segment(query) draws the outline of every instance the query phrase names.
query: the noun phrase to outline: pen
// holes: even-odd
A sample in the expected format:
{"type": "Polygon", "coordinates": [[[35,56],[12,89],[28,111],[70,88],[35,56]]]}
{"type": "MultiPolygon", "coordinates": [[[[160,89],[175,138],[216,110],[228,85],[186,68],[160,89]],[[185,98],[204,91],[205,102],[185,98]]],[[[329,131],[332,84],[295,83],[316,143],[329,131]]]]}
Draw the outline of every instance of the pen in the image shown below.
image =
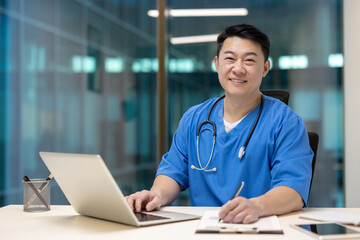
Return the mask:
{"type": "Polygon", "coordinates": [[[243,180],[235,193],[231,199],[232,200],[238,196],[242,190],[244,186],[244,182],[243,180]]]}
{"type": "MultiPolygon", "coordinates": [[[[244,186],[244,185],[245,184],[243,180],[240,185],[236,191],[235,193],[230,200],[232,200],[238,196],[242,190],[244,186]]],[[[219,223],[221,220],[221,218],[219,218],[219,223]]]]}
{"type": "MultiPolygon", "coordinates": [[[[33,190],[36,195],[46,207],[47,208],[49,208],[48,205],[45,200],[40,194],[34,185],[30,182],[31,183],[28,183],[30,188],[33,190]]],[[[24,176],[23,180],[27,182],[31,180],[26,176],[24,176]]]]}
{"type": "MultiPolygon", "coordinates": [[[[46,183],[45,181],[39,188],[38,191],[40,194],[42,190],[50,183],[49,180],[51,180],[53,177],[51,173],[46,179],[46,183]]],[[[37,195],[34,193],[33,195],[26,204],[25,207],[26,208],[36,199],[37,195]]],[[[24,179],[25,181],[25,176],[24,179]]]]}

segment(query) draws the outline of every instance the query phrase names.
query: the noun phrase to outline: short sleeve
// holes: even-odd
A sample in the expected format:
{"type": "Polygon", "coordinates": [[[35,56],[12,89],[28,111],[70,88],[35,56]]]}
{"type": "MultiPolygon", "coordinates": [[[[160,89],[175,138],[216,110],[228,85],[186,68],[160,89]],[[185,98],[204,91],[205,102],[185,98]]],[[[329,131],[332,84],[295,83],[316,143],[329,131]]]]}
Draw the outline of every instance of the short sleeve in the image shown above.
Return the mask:
{"type": "Polygon", "coordinates": [[[307,132],[303,120],[299,117],[294,117],[283,122],[276,133],[276,142],[273,157],[271,163],[271,178],[272,176],[271,188],[279,186],[287,186],[297,191],[301,195],[305,204],[307,202],[311,177],[311,173],[313,152],[310,147],[307,132]]]}
{"type": "Polygon", "coordinates": [[[190,115],[191,109],[187,113],[186,112],[180,121],[178,128],[173,136],[172,144],[168,152],[163,156],[160,164],[157,171],[156,175],[165,175],[172,178],[180,184],[184,190],[189,187],[188,164],[188,140],[190,115]]]}

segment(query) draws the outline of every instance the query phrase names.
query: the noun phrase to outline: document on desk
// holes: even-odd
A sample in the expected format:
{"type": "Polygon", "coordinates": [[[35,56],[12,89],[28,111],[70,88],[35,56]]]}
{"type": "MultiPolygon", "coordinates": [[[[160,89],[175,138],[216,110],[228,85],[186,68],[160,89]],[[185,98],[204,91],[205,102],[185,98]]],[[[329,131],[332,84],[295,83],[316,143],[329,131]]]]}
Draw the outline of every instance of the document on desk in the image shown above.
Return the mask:
{"type": "Polygon", "coordinates": [[[227,223],[219,222],[218,211],[206,211],[199,224],[196,229],[196,233],[240,233],[247,234],[245,233],[254,234],[283,234],[283,232],[279,222],[277,216],[273,216],[260,218],[257,222],[250,224],[239,224],[227,223]]]}
{"type": "Polygon", "coordinates": [[[360,226],[360,215],[343,212],[339,211],[327,210],[320,210],[318,211],[308,212],[300,215],[300,218],[315,220],[322,221],[332,222],[345,224],[349,224],[357,226],[360,226]]]}

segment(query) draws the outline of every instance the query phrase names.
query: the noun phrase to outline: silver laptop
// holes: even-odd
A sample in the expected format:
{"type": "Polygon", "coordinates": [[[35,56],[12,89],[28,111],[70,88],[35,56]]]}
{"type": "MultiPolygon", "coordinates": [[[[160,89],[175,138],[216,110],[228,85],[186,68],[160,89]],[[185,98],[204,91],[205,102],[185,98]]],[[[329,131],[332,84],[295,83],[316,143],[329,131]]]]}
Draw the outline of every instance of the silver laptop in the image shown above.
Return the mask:
{"type": "Polygon", "coordinates": [[[134,226],[145,226],[201,218],[198,216],[180,213],[161,211],[134,213],[128,205],[121,191],[104,162],[102,158],[98,155],[58,153],[40,152],[40,156],[54,177],[61,189],[72,206],[79,214],[121,223],[134,226]]]}

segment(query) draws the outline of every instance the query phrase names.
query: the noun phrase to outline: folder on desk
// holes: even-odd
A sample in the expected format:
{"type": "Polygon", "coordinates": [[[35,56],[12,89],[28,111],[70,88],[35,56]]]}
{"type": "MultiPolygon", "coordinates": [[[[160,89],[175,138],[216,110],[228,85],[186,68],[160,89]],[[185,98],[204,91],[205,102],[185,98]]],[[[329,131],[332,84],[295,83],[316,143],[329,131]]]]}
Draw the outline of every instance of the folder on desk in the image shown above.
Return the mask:
{"type": "Polygon", "coordinates": [[[199,224],[196,229],[196,233],[226,233],[259,234],[283,234],[283,232],[279,222],[277,216],[273,216],[260,218],[257,222],[250,224],[239,224],[227,223],[219,222],[218,211],[206,211],[199,224]]]}
{"type": "Polygon", "coordinates": [[[344,224],[348,224],[358,226],[360,226],[360,215],[350,213],[346,212],[329,210],[320,210],[318,211],[313,211],[304,213],[300,215],[300,218],[322,221],[339,223],[344,224]]]}

